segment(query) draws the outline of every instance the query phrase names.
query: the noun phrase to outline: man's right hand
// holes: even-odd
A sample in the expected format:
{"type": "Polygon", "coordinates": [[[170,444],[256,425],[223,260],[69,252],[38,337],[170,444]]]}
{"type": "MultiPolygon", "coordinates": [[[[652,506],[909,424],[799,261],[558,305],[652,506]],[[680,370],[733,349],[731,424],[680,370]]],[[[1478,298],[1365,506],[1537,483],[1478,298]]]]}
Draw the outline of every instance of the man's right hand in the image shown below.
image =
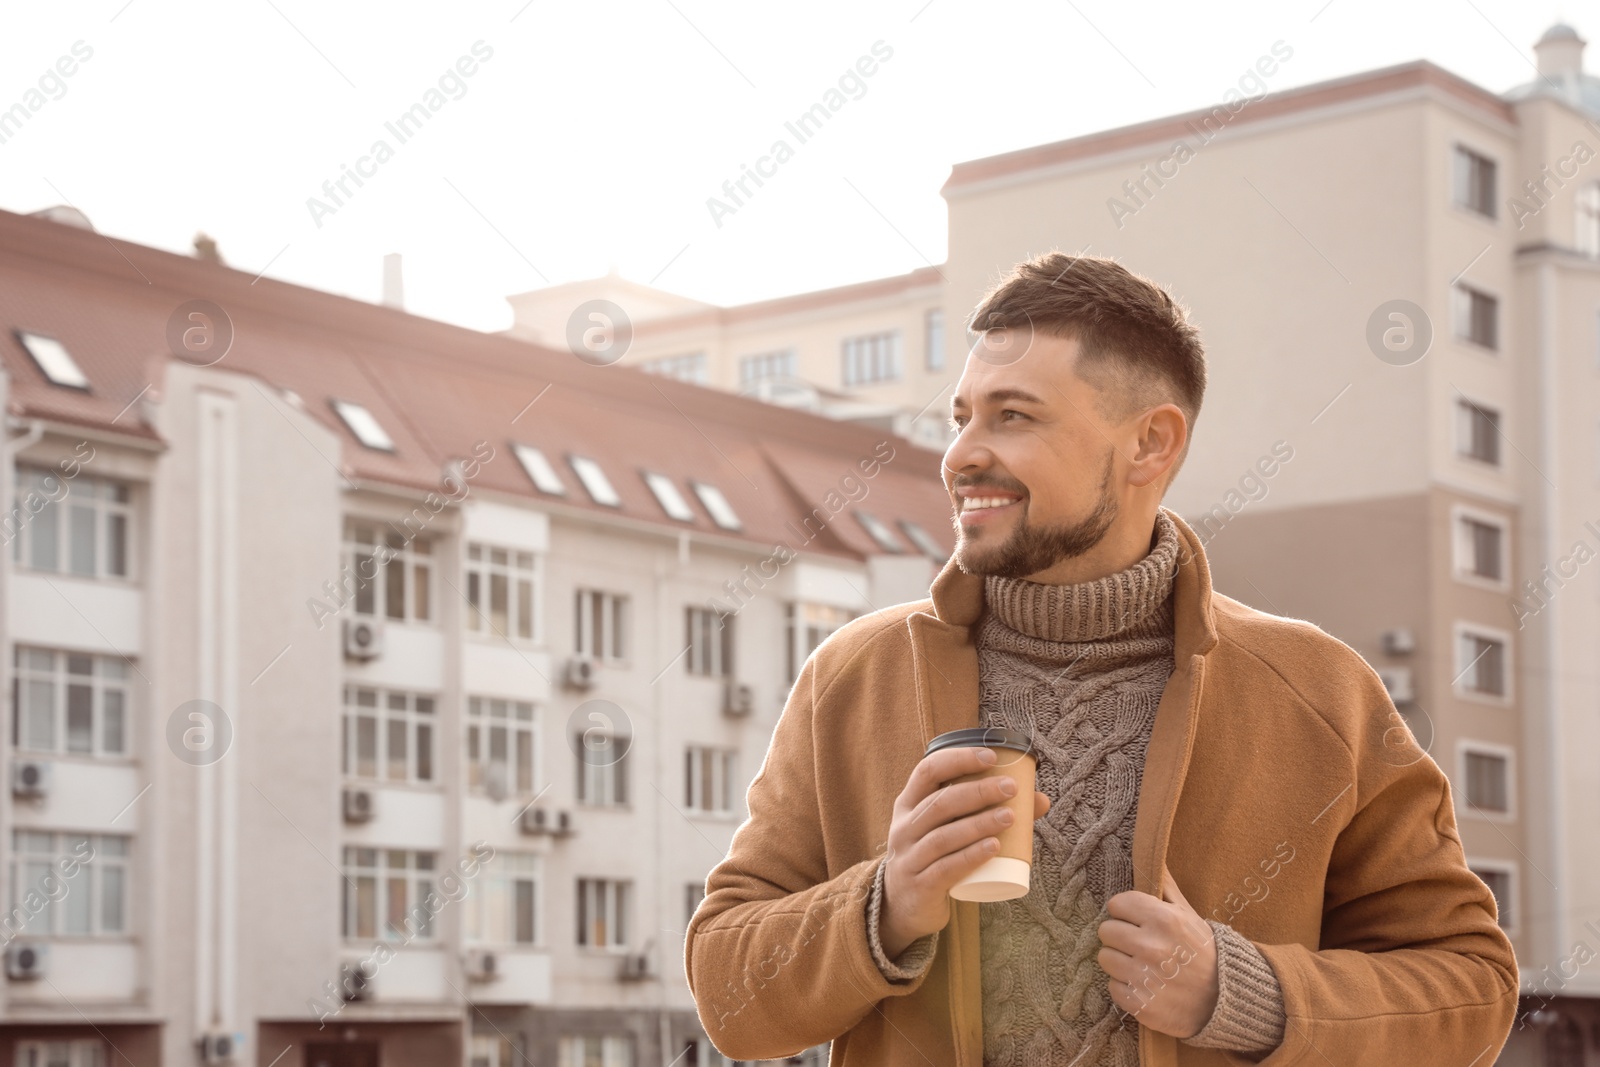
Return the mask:
{"type": "MultiPolygon", "coordinates": [[[[950,888],[998,853],[998,834],[1011,824],[1012,813],[1001,805],[1014,795],[1017,784],[1004,774],[946,786],[953,779],[987,770],[996,759],[991,749],[978,747],[945,748],[921,759],[896,800],[889,833],[879,933],[885,955],[894,960],[917,938],[942,929],[950,921],[950,888]]],[[[1050,798],[1036,790],[1034,818],[1041,818],[1050,806],[1050,798]]]]}

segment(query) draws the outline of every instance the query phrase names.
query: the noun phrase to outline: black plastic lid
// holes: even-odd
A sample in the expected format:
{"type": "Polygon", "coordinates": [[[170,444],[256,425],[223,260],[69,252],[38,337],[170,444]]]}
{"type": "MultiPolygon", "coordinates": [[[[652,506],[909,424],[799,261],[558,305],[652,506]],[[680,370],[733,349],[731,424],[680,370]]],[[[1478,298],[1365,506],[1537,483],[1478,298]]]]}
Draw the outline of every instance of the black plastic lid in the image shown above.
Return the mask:
{"type": "Polygon", "coordinates": [[[1033,752],[1033,747],[1030,735],[1020,731],[999,727],[981,727],[953,730],[936,736],[927,746],[925,756],[945,748],[956,747],[984,747],[1012,749],[1023,752],[1033,752]]]}

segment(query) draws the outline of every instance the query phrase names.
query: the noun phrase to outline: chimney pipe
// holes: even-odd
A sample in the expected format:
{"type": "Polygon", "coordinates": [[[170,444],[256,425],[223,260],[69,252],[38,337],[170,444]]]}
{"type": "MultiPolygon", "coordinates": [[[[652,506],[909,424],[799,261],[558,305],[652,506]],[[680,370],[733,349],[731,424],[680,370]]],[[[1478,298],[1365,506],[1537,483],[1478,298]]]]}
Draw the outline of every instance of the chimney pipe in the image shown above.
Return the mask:
{"type": "Polygon", "coordinates": [[[382,305],[399,309],[404,309],[404,297],[400,253],[389,253],[384,256],[383,270],[382,305]]]}

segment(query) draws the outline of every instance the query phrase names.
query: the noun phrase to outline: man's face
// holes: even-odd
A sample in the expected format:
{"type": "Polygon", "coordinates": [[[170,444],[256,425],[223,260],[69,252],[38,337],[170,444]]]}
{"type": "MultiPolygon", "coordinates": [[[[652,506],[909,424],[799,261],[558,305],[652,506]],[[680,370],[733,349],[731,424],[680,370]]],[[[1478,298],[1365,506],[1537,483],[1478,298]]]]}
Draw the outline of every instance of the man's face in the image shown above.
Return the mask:
{"type": "Polygon", "coordinates": [[[970,354],[952,399],[952,417],[959,429],[944,458],[943,478],[955,508],[956,563],[964,572],[1026,578],[1060,561],[1084,554],[1101,542],[1121,509],[1125,465],[1118,451],[1119,428],[1101,412],[1102,392],[1073,372],[1078,342],[1023,329],[987,331],[970,354]]]}

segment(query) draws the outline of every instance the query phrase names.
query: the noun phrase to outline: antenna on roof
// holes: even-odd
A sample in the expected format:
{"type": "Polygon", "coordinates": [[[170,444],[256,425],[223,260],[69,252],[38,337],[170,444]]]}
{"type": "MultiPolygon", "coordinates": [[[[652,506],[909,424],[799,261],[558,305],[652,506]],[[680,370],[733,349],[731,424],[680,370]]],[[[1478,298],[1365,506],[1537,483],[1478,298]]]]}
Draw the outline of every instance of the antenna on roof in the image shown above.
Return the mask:
{"type": "Polygon", "coordinates": [[[199,260],[219,264],[223,263],[216,241],[202,231],[197,233],[193,239],[194,256],[199,260]]]}
{"type": "Polygon", "coordinates": [[[403,280],[402,275],[401,256],[398,252],[384,255],[383,272],[382,305],[404,310],[403,280]]]}

